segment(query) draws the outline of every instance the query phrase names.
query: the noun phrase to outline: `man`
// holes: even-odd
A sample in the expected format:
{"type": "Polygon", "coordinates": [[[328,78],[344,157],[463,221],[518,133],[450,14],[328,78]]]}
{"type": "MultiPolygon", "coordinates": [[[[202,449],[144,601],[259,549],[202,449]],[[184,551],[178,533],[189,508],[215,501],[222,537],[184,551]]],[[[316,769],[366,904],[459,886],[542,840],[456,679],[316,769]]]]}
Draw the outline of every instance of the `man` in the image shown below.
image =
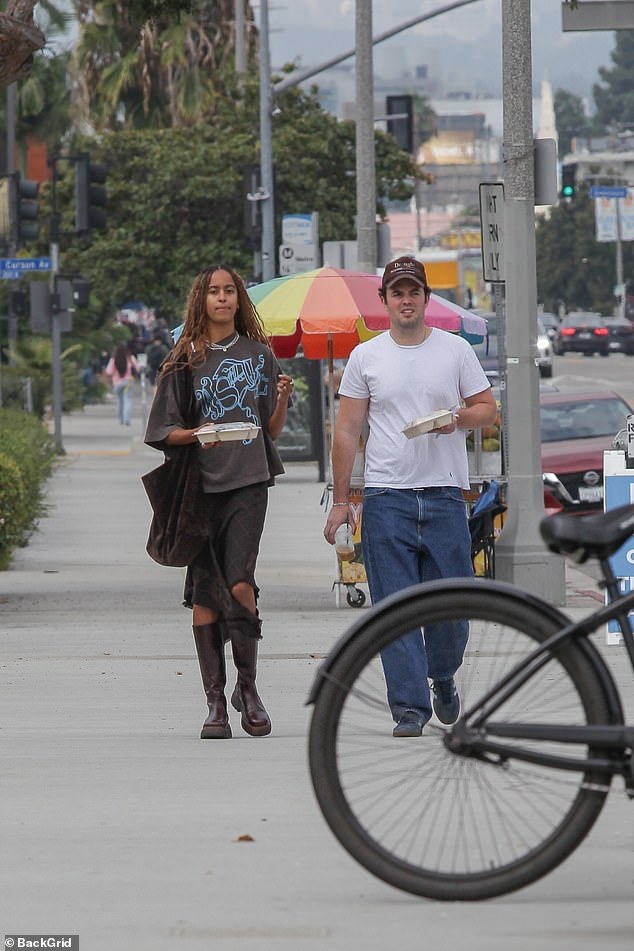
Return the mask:
{"type": "MultiPolygon", "coordinates": [[[[445,577],[467,577],[473,574],[467,514],[462,489],[469,488],[466,432],[493,424],[497,408],[487,379],[470,345],[462,338],[424,324],[425,310],[431,293],[423,264],[412,257],[399,257],[386,266],[379,295],[388,311],[390,330],[356,347],[349,358],[339,388],[339,408],[332,447],[333,502],[323,534],[332,545],[337,526],[356,515],[348,503],[349,482],[356,452],[365,422],[370,428],[365,450],[365,483],[363,504],[362,545],[370,593],[374,603],[410,585],[445,577]],[[452,411],[449,424],[410,439],[402,431],[409,423],[440,409],[452,411]]],[[[428,678],[432,679],[434,713],[444,723],[456,722],[461,708],[453,677],[462,662],[468,636],[466,623],[436,625],[411,632],[381,653],[388,701],[395,724],[394,737],[420,736],[432,713],[428,678]]]]}

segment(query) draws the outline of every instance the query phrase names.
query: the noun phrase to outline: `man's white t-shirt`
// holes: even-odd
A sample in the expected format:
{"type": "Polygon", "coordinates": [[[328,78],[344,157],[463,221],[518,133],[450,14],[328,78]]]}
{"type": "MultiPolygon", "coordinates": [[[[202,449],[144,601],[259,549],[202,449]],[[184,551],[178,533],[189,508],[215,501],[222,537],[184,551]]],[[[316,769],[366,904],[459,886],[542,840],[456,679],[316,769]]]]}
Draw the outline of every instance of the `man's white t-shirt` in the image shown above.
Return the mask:
{"type": "Polygon", "coordinates": [[[341,396],[369,400],[368,420],[369,434],[365,450],[365,485],[375,487],[412,488],[450,485],[468,489],[469,480],[465,429],[448,434],[427,433],[409,440],[402,431],[409,423],[438,409],[456,410],[463,400],[489,388],[490,384],[470,344],[464,339],[434,327],[424,343],[413,346],[401,346],[386,332],[359,345],[353,350],[346,365],[338,391],[341,396]]]}

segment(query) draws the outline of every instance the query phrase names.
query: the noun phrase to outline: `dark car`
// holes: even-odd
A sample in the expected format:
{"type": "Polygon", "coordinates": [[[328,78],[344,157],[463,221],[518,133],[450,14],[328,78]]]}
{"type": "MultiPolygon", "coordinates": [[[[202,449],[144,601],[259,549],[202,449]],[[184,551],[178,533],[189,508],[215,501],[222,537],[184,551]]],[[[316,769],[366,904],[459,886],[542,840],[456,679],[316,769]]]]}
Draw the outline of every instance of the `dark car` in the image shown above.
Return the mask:
{"type": "Polygon", "coordinates": [[[612,441],[618,432],[626,427],[626,417],[634,412],[627,402],[615,392],[606,390],[583,392],[541,392],[540,397],[540,423],[542,466],[545,484],[545,499],[547,507],[564,507],[583,515],[603,508],[603,452],[612,448],[612,441]],[[552,490],[549,498],[549,484],[552,490]]]}
{"type": "Polygon", "coordinates": [[[620,352],[629,355],[634,355],[634,325],[631,321],[624,317],[605,317],[604,322],[608,329],[609,333],[610,350],[613,352],[620,352]]]}
{"type": "Polygon", "coordinates": [[[589,356],[597,353],[604,357],[610,356],[610,339],[609,332],[602,315],[592,312],[574,312],[567,315],[563,318],[553,342],[553,347],[555,354],[562,355],[568,352],[579,352],[589,356]]]}

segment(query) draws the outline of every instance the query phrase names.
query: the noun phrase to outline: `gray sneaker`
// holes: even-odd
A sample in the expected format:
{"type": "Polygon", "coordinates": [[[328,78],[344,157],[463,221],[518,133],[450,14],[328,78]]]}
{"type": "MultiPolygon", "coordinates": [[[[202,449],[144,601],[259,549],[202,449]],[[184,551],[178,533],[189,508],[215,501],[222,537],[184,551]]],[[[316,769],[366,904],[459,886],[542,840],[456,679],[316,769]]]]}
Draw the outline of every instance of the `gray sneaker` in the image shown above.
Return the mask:
{"type": "Polygon", "coordinates": [[[433,681],[432,685],[433,697],[433,710],[439,720],[445,724],[452,724],[457,721],[460,713],[460,700],[453,677],[452,678],[433,681]]]}
{"type": "Polygon", "coordinates": [[[401,716],[393,730],[393,737],[418,737],[422,735],[425,720],[415,711],[406,710],[401,716]]]}

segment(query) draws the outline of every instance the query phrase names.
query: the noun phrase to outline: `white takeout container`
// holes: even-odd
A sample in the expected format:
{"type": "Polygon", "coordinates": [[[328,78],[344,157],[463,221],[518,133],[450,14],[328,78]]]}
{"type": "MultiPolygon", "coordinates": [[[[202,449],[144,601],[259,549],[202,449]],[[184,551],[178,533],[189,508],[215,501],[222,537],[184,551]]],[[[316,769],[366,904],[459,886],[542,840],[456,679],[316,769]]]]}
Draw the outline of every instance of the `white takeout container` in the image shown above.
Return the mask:
{"type": "Polygon", "coordinates": [[[218,443],[216,442],[249,440],[255,438],[260,431],[260,427],[251,423],[228,423],[224,424],[207,424],[197,430],[195,434],[201,444],[218,443]]]}
{"type": "Polygon", "coordinates": [[[450,424],[453,418],[453,412],[450,410],[439,409],[428,415],[415,420],[407,425],[402,431],[407,437],[411,439],[450,424]]]}

